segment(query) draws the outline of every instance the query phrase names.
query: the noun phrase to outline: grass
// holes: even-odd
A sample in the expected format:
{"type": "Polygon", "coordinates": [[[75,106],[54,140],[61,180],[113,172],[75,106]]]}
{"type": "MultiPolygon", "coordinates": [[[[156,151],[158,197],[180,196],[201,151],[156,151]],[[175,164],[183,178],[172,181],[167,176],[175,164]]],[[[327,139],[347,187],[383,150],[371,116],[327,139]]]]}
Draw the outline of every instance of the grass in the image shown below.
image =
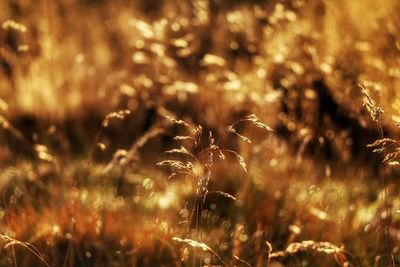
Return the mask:
{"type": "Polygon", "coordinates": [[[336,1],[309,0],[275,1],[210,0],[176,1],[167,0],[133,1],[19,1],[4,0],[0,5],[0,266],[271,266],[396,266],[400,263],[399,190],[398,184],[400,103],[399,84],[399,2],[394,0],[336,1]]]}

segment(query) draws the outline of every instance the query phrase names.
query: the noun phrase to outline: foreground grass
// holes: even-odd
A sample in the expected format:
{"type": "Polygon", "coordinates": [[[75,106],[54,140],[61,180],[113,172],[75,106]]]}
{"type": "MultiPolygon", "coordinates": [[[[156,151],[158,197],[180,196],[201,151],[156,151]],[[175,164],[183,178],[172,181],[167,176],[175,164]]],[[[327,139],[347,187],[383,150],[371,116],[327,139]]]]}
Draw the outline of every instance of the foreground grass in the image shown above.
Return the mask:
{"type": "MultiPolygon", "coordinates": [[[[206,244],[229,264],[239,264],[238,259],[244,260],[254,266],[265,264],[268,250],[267,241],[272,245],[274,251],[284,250],[289,244],[306,240],[324,241],[344,247],[346,260],[312,251],[295,253],[271,260],[294,266],[313,266],[317,265],[332,266],[348,261],[351,266],[369,266],[379,252],[375,246],[382,210],[379,194],[375,191],[369,176],[349,179],[350,173],[340,173],[327,177],[321,177],[305,167],[310,162],[298,166],[294,175],[283,178],[271,167],[251,165],[249,177],[242,177],[234,172],[220,178],[217,186],[237,196],[236,202],[218,197],[207,200],[201,213],[202,221],[198,228],[188,232],[188,223],[193,199],[193,183],[183,180],[166,182],[165,175],[150,167],[127,171],[123,176],[104,174],[105,165],[93,164],[88,175],[85,161],[70,162],[57,166],[51,163],[22,161],[17,164],[4,169],[1,174],[3,198],[1,227],[6,235],[33,245],[41,252],[50,266],[172,266],[191,265],[193,254],[192,248],[173,241],[174,237],[186,237],[206,244]],[[247,184],[243,191],[243,183],[247,184]]],[[[41,264],[37,257],[22,247],[15,245],[3,249],[2,266],[12,265],[14,252],[19,267],[36,261],[41,264]]],[[[222,264],[212,253],[198,251],[197,256],[206,264],[222,264]]],[[[398,201],[394,190],[390,199],[393,209],[398,201]]],[[[393,236],[397,239],[397,229],[393,227],[393,236]]],[[[394,223],[398,220],[393,212],[394,223]]]]}
{"type": "Polygon", "coordinates": [[[399,194],[397,160],[400,155],[397,141],[400,106],[398,53],[400,49],[399,4],[397,0],[278,1],[208,0],[193,1],[127,0],[103,1],[75,0],[44,1],[0,0],[0,218],[1,266],[266,266],[388,266],[392,259],[399,263],[399,194]],[[175,141],[194,140],[195,146],[176,147],[175,141]],[[373,149],[383,154],[390,166],[384,167],[379,156],[372,153],[373,149]],[[370,148],[366,146],[381,137],[393,137],[370,148]],[[176,116],[174,126],[164,123],[167,114],[176,116]],[[188,138],[181,125],[194,135],[188,138]],[[172,152],[183,154],[173,158],[169,157],[172,152]],[[172,173],[187,174],[169,178],[172,173]]]}

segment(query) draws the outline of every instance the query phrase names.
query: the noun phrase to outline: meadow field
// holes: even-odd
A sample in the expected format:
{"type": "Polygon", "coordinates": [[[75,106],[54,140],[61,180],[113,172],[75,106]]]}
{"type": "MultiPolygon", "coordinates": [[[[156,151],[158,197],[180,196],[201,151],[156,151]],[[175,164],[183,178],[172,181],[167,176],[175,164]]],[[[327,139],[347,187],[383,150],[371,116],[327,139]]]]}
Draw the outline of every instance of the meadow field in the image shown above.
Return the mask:
{"type": "Polygon", "coordinates": [[[70,0],[0,0],[0,266],[24,267],[33,266],[61,267],[232,266],[276,267],[335,266],[400,266],[400,2],[396,0],[70,0]]]}

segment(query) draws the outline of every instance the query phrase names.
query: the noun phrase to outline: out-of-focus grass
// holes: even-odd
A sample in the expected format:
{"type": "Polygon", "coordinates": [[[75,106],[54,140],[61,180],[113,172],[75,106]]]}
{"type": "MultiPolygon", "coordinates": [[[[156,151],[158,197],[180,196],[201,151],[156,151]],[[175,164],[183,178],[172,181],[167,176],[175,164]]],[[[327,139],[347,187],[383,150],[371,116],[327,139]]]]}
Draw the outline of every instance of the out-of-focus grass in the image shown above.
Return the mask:
{"type": "MultiPolygon", "coordinates": [[[[396,166],[385,167],[366,145],[379,138],[378,130],[363,106],[361,83],[383,111],[383,128],[385,136],[396,138],[400,109],[399,98],[400,5],[397,0],[373,1],[300,1],[227,1],[223,0],[163,1],[44,1],[5,0],[0,3],[0,234],[5,237],[0,266],[44,266],[40,258],[14,239],[34,245],[50,266],[205,266],[223,264],[230,266],[265,266],[272,252],[269,266],[387,266],[389,253],[399,263],[398,171],[396,166]],[[214,159],[209,189],[234,196],[235,200],[220,194],[207,196],[198,215],[198,225],[193,230],[193,210],[198,182],[190,177],[177,177],[167,181],[170,172],[155,165],[169,157],[162,152],[177,147],[174,137],[186,134],[179,126],[166,123],[164,114],[172,114],[194,125],[202,125],[204,134],[198,139],[206,143],[211,131],[217,146],[237,151],[246,161],[247,173],[237,163],[235,156],[220,160],[214,159]],[[239,124],[234,131],[253,140],[250,145],[228,132],[226,126],[254,112],[275,131],[268,134],[257,128],[239,124]],[[390,224],[389,237],[384,227],[390,224]]],[[[193,167],[201,175],[206,167],[199,164],[193,167]]]]}

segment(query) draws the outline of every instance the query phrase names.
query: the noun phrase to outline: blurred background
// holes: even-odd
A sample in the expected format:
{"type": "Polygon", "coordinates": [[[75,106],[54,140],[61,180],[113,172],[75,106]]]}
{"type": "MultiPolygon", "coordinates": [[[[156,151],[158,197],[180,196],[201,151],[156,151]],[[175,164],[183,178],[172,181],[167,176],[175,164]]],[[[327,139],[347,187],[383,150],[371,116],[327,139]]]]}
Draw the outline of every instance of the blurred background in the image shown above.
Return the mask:
{"type": "MultiPolygon", "coordinates": [[[[270,266],[387,266],[390,259],[400,262],[399,248],[400,232],[398,171],[396,166],[385,167],[380,156],[366,146],[383,137],[363,102],[363,89],[383,111],[381,128],[384,136],[397,139],[400,120],[400,15],[400,2],[393,0],[376,1],[282,0],[151,0],[123,1],[63,0],[55,1],[3,0],[0,4],[0,183],[2,197],[0,212],[0,231],[5,237],[0,266],[215,266],[219,265],[234,266],[266,266],[269,241],[274,251],[285,250],[289,244],[308,240],[329,242],[346,252],[332,253],[305,250],[272,259],[270,266]],[[246,163],[246,173],[234,157],[214,161],[208,190],[227,192],[237,200],[211,194],[198,209],[196,194],[197,181],[191,177],[168,178],[172,169],[156,166],[157,162],[171,158],[165,151],[182,145],[175,137],[189,134],[184,126],[166,122],[166,114],[181,119],[193,126],[201,125],[204,134],[199,137],[206,144],[211,131],[218,147],[236,151],[246,163]],[[237,123],[236,131],[252,140],[250,145],[225,128],[251,113],[275,131],[267,132],[246,123],[237,123]],[[219,255],[220,259],[207,249],[203,252],[184,242],[175,242],[172,237],[192,239],[208,245],[219,255]],[[35,256],[30,245],[11,243],[5,236],[34,245],[40,254],[35,256]],[[196,228],[192,230],[193,214],[199,212],[201,218],[196,228]]],[[[193,167],[198,176],[204,172],[205,164],[193,167]]]]}

